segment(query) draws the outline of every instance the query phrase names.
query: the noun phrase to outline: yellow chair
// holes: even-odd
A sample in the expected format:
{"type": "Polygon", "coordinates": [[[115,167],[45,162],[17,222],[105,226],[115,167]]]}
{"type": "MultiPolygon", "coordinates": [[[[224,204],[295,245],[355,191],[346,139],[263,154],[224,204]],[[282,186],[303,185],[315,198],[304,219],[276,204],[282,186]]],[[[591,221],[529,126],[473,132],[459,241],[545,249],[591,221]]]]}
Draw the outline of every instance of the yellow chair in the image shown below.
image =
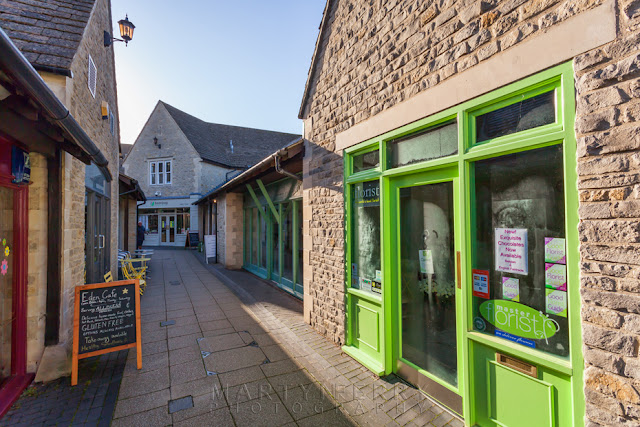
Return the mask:
{"type": "Polygon", "coordinates": [[[121,266],[123,274],[126,279],[133,280],[139,280],[140,286],[140,293],[142,296],[146,287],[146,267],[144,266],[137,268],[133,266],[133,262],[137,262],[149,260],[142,258],[138,259],[126,258],[121,260],[121,266]]]}
{"type": "Polygon", "coordinates": [[[109,271],[104,275],[104,278],[105,282],[113,282],[113,278],[112,273],[113,272],[109,271]]]}

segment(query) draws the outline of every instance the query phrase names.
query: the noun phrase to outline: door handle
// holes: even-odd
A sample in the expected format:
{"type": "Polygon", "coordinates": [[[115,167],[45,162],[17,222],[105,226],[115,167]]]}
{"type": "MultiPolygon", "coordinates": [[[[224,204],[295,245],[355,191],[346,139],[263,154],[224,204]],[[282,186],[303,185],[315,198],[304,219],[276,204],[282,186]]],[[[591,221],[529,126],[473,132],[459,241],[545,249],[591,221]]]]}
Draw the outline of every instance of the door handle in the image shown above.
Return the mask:
{"type": "Polygon", "coordinates": [[[99,239],[102,239],[100,240],[99,241],[99,249],[103,249],[105,246],[105,236],[103,235],[99,235],[99,239]],[[101,241],[101,245],[100,243],[101,241]]]}
{"type": "Polygon", "coordinates": [[[457,251],[456,258],[457,279],[457,285],[458,289],[461,289],[461,255],[460,251],[457,251]]]}

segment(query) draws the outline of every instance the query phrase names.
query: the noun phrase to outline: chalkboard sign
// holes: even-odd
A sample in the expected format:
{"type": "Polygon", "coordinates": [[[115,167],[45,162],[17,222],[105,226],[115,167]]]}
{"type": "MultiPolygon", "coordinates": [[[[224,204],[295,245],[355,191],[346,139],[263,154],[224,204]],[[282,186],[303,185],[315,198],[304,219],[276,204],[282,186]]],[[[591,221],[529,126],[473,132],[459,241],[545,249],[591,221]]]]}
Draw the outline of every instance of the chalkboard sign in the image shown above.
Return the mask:
{"type": "Polygon", "coordinates": [[[196,230],[195,232],[189,232],[188,235],[188,246],[192,248],[197,248],[199,243],[199,234],[196,230]]]}
{"type": "Polygon", "coordinates": [[[86,285],[75,288],[75,302],[74,335],[72,366],[72,385],[77,385],[77,374],[78,360],[89,357],[130,348],[137,347],[138,369],[141,369],[140,297],[138,280],[121,281],[86,285]]]}

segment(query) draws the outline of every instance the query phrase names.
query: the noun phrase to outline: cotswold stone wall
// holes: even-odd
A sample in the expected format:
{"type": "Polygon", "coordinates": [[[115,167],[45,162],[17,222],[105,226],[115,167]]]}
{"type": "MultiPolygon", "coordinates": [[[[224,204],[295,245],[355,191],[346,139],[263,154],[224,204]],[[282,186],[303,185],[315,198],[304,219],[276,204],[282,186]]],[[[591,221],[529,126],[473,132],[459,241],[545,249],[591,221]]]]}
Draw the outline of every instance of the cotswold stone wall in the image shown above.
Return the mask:
{"type": "MultiPolygon", "coordinates": [[[[331,0],[327,10],[327,28],[320,40],[307,100],[303,105],[301,116],[305,121],[305,136],[309,141],[305,159],[305,220],[309,221],[306,241],[309,254],[305,259],[305,278],[310,298],[310,324],[338,343],[344,343],[345,331],[344,294],[344,241],[343,164],[341,153],[336,152],[336,135],[493,58],[508,54],[514,48],[526,49],[526,43],[581,14],[602,4],[599,0],[517,0],[363,1],[331,0]]],[[[638,425],[640,419],[640,363],[638,356],[640,325],[640,190],[640,131],[638,124],[640,117],[640,3],[636,0],[615,0],[616,32],[613,41],[576,57],[573,52],[557,62],[574,61],[577,110],[575,128],[578,145],[580,208],[581,289],[585,369],[586,423],[592,425],[638,425]]],[[[570,36],[556,40],[558,44],[574,43],[570,36]]],[[[519,67],[514,61],[507,66],[519,67]]]]}
{"type": "Polygon", "coordinates": [[[638,352],[640,329],[640,151],[640,2],[618,1],[619,18],[618,38],[613,42],[575,58],[574,63],[577,95],[577,112],[575,128],[578,139],[578,164],[580,200],[581,281],[585,374],[585,391],[587,403],[587,418],[600,425],[638,425],[640,421],[640,364],[638,352]]]}
{"type": "Polygon", "coordinates": [[[310,294],[313,301],[311,324],[338,343],[344,343],[344,213],[342,187],[343,167],[341,154],[335,152],[335,135],[465,70],[542,32],[547,28],[602,3],[602,1],[511,0],[507,1],[447,0],[434,1],[400,0],[355,1],[331,0],[327,12],[327,30],[322,38],[310,87],[310,97],[303,109],[302,117],[311,123],[311,130],[305,130],[309,135],[311,149],[306,152],[310,180],[309,201],[311,208],[310,237],[312,241],[309,263],[312,273],[310,294]]]}

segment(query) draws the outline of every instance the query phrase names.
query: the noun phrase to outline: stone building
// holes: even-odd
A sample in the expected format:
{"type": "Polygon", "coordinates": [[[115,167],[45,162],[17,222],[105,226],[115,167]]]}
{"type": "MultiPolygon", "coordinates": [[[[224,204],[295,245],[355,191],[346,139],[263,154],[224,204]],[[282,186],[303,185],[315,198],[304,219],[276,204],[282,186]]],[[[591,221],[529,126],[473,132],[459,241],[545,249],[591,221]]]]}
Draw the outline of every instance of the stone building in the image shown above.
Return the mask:
{"type": "Polygon", "coordinates": [[[3,322],[2,355],[12,354],[12,363],[2,360],[1,414],[37,372],[38,379],[50,379],[69,372],[72,339],[74,294],[75,287],[84,283],[102,281],[103,273],[117,268],[118,179],[119,132],[113,47],[105,46],[105,31],[113,32],[110,0],[33,1],[27,2],[8,0],[0,5],[0,27],[2,31],[0,118],[0,138],[2,143],[3,187],[3,249],[2,316],[13,314],[12,321],[3,322]],[[29,187],[16,184],[18,167],[22,162],[31,166],[31,175],[21,178],[29,187]],[[10,217],[13,199],[13,223],[10,217]]]}
{"type": "Polygon", "coordinates": [[[198,231],[198,209],[193,203],[209,190],[223,183],[295,138],[292,134],[210,123],[201,120],[159,100],[123,163],[124,173],[137,180],[148,201],[139,207],[139,218],[147,229],[144,246],[166,245],[185,247],[188,231],[198,231]]]}
{"type": "Polygon", "coordinates": [[[201,231],[203,235],[215,235],[215,252],[205,244],[205,256],[229,269],[244,269],[264,279],[272,281],[278,287],[300,299],[304,298],[302,270],[303,247],[302,236],[302,166],[303,140],[300,137],[267,156],[245,171],[211,191],[197,201],[202,221],[201,231]]]}
{"type": "Polygon", "coordinates": [[[305,140],[303,208],[305,313],[311,324],[379,375],[397,373],[458,414],[468,425],[638,425],[640,421],[639,367],[640,301],[639,210],[640,9],[636,0],[389,1],[328,0],[300,109],[305,140]]]}

